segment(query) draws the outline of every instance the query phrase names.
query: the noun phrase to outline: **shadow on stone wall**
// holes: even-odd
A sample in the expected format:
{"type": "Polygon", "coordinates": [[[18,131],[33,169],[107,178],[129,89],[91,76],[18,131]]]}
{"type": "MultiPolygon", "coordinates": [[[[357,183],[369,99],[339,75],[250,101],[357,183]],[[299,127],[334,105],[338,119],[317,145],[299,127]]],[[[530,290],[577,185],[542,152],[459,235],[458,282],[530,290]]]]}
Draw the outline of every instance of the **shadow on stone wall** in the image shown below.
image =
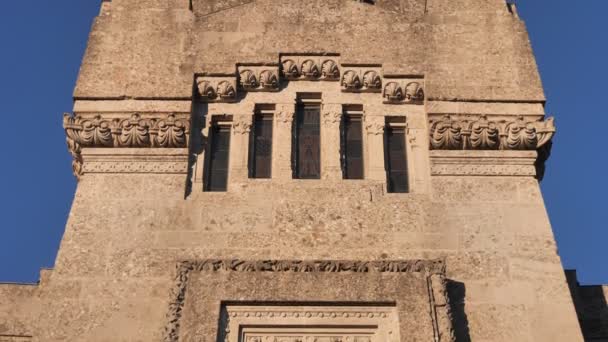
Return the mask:
{"type": "Polygon", "coordinates": [[[599,285],[593,286],[582,286],[578,283],[576,271],[572,270],[566,270],[565,272],[581,328],[586,341],[603,341],[608,340],[608,305],[606,299],[606,294],[608,291],[608,287],[599,285]]]}
{"type": "Polygon", "coordinates": [[[456,341],[457,342],[471,342],[469,331],[469,327],[468,318],[465,311],[466,288],[464,283],[451,280],[447,280],[447,290],[450,303],[456,341]]]}

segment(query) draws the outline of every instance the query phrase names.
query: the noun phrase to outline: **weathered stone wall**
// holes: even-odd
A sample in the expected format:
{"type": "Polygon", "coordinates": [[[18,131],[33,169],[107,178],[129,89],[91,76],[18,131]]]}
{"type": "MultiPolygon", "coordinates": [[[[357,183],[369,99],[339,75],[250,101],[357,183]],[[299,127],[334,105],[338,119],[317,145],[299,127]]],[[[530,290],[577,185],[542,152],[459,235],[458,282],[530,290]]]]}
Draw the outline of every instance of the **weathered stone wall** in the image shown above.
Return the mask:
{"type": "Polygon", "coordinates": [[[544,101],[544,95],[524,24],[516,15],[511,13],[503,0],[431,0],[427,2],[426,15],[416,0],[402,0],[398,11],[393,10],[397,1],[382,1],[376,6],[348,0],[310,1],[276,0],[222,0],[214,1],[192,0],[193,10],[189,10],[189,0],[113,0],[95,21],[75,93],[76,98],[189,98],[192,94],[193,73],[226,71],[233,72],[235,63],[277,62],[278,53],[297,52],[341,52],[344,62],[383,63],[388,72],[406,74],[425,74],[428,80],[427,94],[430,99],[471,99],[532,101],[544,101]]]}
{"type": "Polygon", "coordinates": [[[35,319],[39,311],[39,287],[35,285],[13,284],[0,284],[0,341],[5,342],[22,342],[29,341],[34,332],[36,325],[35,319]]]}
{"type": "MultiPolygon", "coordinates": [[[[42,312],[33,329],[36,341],[159,341],[173,316],[168,316],[177,264],[185,260],[222,259],[263,260],[414,260],[445,259],[455,332],[459,341],[582,341],[535,174],[536,144],[504,150],[476,151],[429,151],[430,123],[448,113],[461,123],[472,120],[486,126],[516,123],[516,140],[540,133],[538,124],[544,116],[542,89],[523,22],[500,0],[428,0],[379,1],[374,5],[347,0],[314,1],[262,0],[255,1],[117,0],[105,3],[94,25],[75,93],[74,119],[67,116],[65,124],[79,182],[54,272],[43,285],[42,312]],[[426,100],[408,104],[384,103],[381,94],[342,91],[337,81],[287,80],[273,92],[250,92],[231,99],[235,103],[204,103],[193,95],[196,77],[215,72],[236,72],[237,63],[278,64],[280,53],[339,54],[340,63],[370,63],[393,77],[415,77],[424,84],[426,100]],[[297,93],[322,93],[322,180],[291,180],[290,151],[291,122],[297,93]],[[203,193],[201,184],[208,125],[211,115],[233,115],[229,191],[224,193],[203,193]],[[338,120],[344,104],[359,104],[364,110],[365,181],[343,180],[325,171],[338,172],[338,120]],[[276,104],[272,180],[246,179],[247,122],[258,103],[276,104]],[[385,115],[407,118],[407,151],[412,190],[409,194],[386,194],[382,139],[385,115]],[[173,127],[178,134],[193,133],[190,142],[185,137],[159,147],[159,129],[173,127]],[[192,107],[192,122],[186,124],[192,107]]],[[[275,285],[284,298],[301,298],[291,276],[278,274],[275,285]]],[[[368,299],[381,300],[383,293],[382,277],[374,275],[375,286],[368,299]]],[[[355,298],[336,289],[309,299],[355,298]]],[[[229,287],[251,294],[256,283],[242,281],[229,287]]],[[[360,292],[367,287],[363,274],[334,279],[355,279],[360,292]]],[[[421,313],[424,300],[415,296],[411,301],[421,313]]],[[[423,341],[425,336],[402,336],[402,341],[423,341]]],[[[432,340],[430,326],[418,330],[432,340]]],[[[216,313],[218,308],[206,307],[205,312],[216,313]]]]}
{"type": "Polygon", "coordinates": [[[50,287],[58,292],[44,304],[43,326],[52,327],[39,331],[42,341],[64,340],[72,335],[83,341],[150,341],[160,339],[176,262],[183,259],[238,258],[250,260],[279,259],[338,259],[354,260],[447,258],[448,276],[455,284],[454,314],[464,321],[456,328],[461,337],[468,335],[474,341],[578,341],[580,334],[536,181],[531,177],[435,177],[432,195],[384,194],[376,184],[324,184],[320,181],[253,186],[243,191],[214,194],[196,192],[187,200],[183,199],[183,176],[149,175],[85,175],[80,182],[50,287]]]}

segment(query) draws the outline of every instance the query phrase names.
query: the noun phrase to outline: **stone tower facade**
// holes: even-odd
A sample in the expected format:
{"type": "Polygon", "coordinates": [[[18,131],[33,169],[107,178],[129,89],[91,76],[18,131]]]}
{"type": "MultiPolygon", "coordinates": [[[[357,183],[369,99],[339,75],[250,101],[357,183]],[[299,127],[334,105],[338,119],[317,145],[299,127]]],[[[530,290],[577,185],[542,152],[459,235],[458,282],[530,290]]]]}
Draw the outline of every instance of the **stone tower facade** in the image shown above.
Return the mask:
{"type": "Polygon", "coordinates": [[[116,0],[104,1],[93,27],[75,91],[73,112],[63,119],[78,185],[54,270],[44,270],[39,286],[0,286],[3,298],[0,328],[1,341],[208,341],[286,342],[451,341],[583,341],[538,184],[555,129],[544,110],[545,98],[524,23],[504,0],[116,0]]]}

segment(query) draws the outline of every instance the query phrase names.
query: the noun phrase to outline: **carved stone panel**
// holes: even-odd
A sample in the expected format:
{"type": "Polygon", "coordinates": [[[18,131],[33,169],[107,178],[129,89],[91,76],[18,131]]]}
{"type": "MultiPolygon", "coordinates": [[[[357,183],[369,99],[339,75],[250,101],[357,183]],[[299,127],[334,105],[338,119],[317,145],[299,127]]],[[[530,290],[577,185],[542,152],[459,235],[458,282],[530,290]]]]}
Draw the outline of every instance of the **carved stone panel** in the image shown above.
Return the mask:
{"type": "Polygon", "coordinates": [[[279,91],[280,81],[279,68],[277,65],[273,66],[252,66],[242,65],[238,67],[239,79],[239,86],[246,91],[279,91]]]}
{"type": "Polygon", "coordinates": [[[343,74],[341,80],[341,88],[343,92],[375,92],[380,93],[382,90],[382,86],[383,82],[381,74],[381,68],[374,66],[364,66],[348,65],[343,67],[343,74]]]}
{"type": "Polygon", "coordinates": [[[237,90],[236,77],[231,75],[210,75],[206,76],[201,76],[197,77],[196,82],[199,97],[202,101],[209,102],[235,102],[237,99],[237,90]]]}
{"type": "Polygon", "coordinates": [[[288,56],[281,56],[281,71],[283,76],[289,80],[294,81],[300,80],[319,81],[339,81],[340,79],[341,71],[338,62],[338,56],[318,56],[296,55],[290,55],[288,56]]]}
{"type": "Polygon", "coordinates": [[[385,77],[382,94],[383,94],[384,103],[389,104],[423,104],[425,98],[424,83],[424,79],[421,77],[409,77],[387,76],[385,74],[385,77]]]}
{"type": "Polygon", "coordinates": [[[236,260],[201,260],[179,262],[171,293],[164,334],[164,342],[215,340],[227,342],[246,341],[314,341],[314,337],[321,341],[399,341],[403,338],[409,341],[453,341],[450,313],[444,283],[445,265],[444,260],[352,261],[328,260],[274,260],[258,261],[236,260]]]}

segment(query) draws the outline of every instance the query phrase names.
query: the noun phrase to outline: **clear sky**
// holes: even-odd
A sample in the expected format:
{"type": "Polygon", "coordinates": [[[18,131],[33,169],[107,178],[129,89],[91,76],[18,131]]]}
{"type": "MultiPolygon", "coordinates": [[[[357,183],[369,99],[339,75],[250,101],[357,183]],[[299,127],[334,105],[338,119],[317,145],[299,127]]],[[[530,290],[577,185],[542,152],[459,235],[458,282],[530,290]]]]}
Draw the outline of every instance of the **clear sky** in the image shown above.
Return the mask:
{"type": "MultiPolygon", "coordinates": [[[[0,173],[0,282],[37,282],[40,268],[53,265],[76,186],[62,128],[62,113],[71,110],[73,89],[92,20],[98,10],[100,0],[15,0],[3,2],[0,14],[0,113],[5,126],[1,134],[3,153],[0,173]]],[[[604,149],[605,132],[591,128],[608,128],[608,116],[604,105],[608,67],[608,20],[604,19],[608,11],[608,0],[567,1],[563,0],[525,0],[518,2],[520,15],[527,23],[548,99],[547,112],[556,117],[559,132],[554,140],[554,148],[542,186],[564,266],[577,269],[582,282],[587,284],[608,283],[608,268],[605,263],[608,259],[608,208],[605,197],[608,187],[604,169],[608,166],[608,155],[604,149]]]]}

